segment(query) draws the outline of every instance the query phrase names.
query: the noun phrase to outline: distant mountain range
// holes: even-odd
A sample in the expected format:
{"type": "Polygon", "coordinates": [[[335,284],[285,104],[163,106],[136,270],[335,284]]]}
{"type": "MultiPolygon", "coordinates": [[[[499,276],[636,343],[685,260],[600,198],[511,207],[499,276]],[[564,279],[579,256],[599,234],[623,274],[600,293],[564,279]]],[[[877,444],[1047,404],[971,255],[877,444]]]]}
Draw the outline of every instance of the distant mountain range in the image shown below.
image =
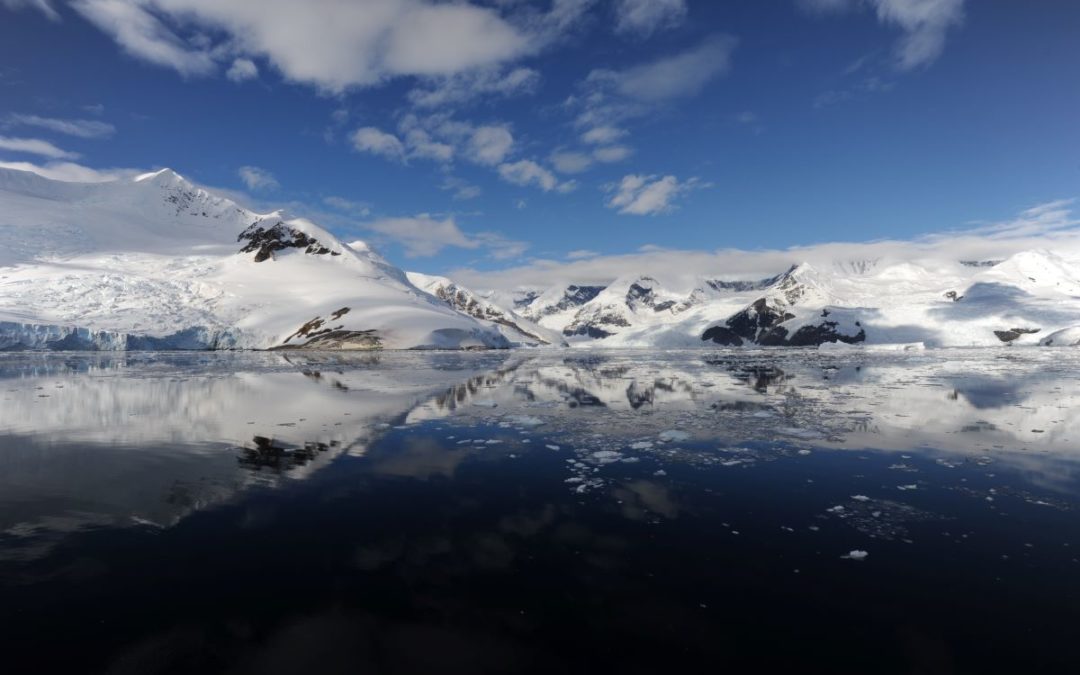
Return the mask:
{"type": "Polygon", "coordinates": [[[107,183],[62,183],[27,172],[0,169],[0,350],[249,349],[466,349],[577,345],[653,348],[850,345],[865,344],[942,347],[1018,344],[1080,345],[1080,256],[1068,251],[1030,250],[1002,260],[942,259],[837,261],[829,266],[800,264],[761,280],[725,279],[722,275],[675,283],[656,275],[629,274],[606,284],[576,284],[476,293],[446,278],[405,272],[391,265],[362,242],[345,243],[313,222],[277,211],[261,215],[194,185],[170,170],[107,183]]]}

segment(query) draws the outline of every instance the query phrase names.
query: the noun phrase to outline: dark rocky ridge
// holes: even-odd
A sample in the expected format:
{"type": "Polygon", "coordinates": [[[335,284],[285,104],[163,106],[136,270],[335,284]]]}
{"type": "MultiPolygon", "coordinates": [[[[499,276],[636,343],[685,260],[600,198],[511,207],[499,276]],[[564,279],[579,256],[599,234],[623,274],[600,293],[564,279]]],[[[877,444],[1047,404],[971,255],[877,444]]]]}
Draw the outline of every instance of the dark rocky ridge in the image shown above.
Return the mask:
{"type": "Polygon", "coordinates": [[[769,304],[767,298],[761,298],[725,321],[724,325],[713,326],[702,334],[701,339],[725,346],[741,346],[747,343],[765,346],[814,346],[829,342],[841,342],[852,344],[865,341],[866,335],[862,326],[856,335],[847,335],[840,332],[838,322],[827,319],[829,312],[824,309],[821,323],[803,325],[792,334],[783,324],[796,316],[781,308],[769,304]]]}
{"type": "Polygon", "coordinates": [[[256,253],[254,260],[257,263],[273,258],[275,252],[291,248],[305,249],[306,254],[338,256],[341,252],[333,251],[308,234],[291,227],[280,221],[268,228],[261,225],[261,221],[256,221],[238,236],[237,242],[247,241],[246,245],[241,249],[239,253],[256,253]]]}

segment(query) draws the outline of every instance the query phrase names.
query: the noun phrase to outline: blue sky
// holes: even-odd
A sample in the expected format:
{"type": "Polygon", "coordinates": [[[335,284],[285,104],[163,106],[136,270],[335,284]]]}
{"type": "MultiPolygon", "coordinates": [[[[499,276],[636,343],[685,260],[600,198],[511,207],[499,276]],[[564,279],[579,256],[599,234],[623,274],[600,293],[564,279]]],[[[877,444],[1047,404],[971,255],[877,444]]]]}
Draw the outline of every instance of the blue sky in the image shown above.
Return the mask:
{"type": "Polygon", "coordinates": [[[103,178],[167,165],[200,184],[237,191],[257,207],[285,205],[344,236],[370,239],[395,263],[425,272],[516,269],[541,261],[579,261],[651,250],[773,249],[829,242],[905,239],[1007,218],[1032,206],[1077,196],[1080,180],[1080,3],[953,0],[500,0],[448,2],[417,0],[0,0],[0,165],[28,167],[59,177],[103,178]]]}

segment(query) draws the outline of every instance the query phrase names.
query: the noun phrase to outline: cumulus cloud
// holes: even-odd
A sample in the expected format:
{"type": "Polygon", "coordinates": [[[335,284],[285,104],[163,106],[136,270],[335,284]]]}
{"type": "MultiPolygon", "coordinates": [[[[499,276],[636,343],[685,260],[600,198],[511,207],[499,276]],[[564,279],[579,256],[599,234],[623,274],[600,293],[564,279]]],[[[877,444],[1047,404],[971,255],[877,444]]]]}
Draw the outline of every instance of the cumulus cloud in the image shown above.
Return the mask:
{"type": "Polygon", "coordinates": [[[530,260],[525,264],[494,271],[459,269],[448,273],[454,280],[477,290],[507,290],[525,287],[544,287],[569,283],[605,285],[631,270],[634,274],[647,274],[671,283],[694,282],[702,277],[732,280],[758,280],[770,277],[796,264],[805,262],[822,267],[861,261],[903,262],[931,258],[950,260],[1000,260],[1022,251],[1043,248],[1058,250],[1063,248],[1080,249],[1080,218],[1074,213],[1072,201],[1053,201],[1024,210],[1015,217],[1001,222],[979,224],[974,228],[930,235],[909,240],[886,240],[866,242],[832,242],[783,249],[743,250],[739,249],[693,250],[665,249],[651,246],[632,253],[576,258],[530,260]]]}
{"type": "Polygon", "coordinates": [[[258,69],[256,65],[252,60],[245,58],[236,58],[226,72],[226,77],[235,82],[241,82],[253,79],[258,76],[258,69]]]}
{"type": "Polygon", "coordinates": [[[446,176],[440,186],[441,190],[453,192],[453,199],[460,201],[473,199],[478,197],[483,193],[481,188],[455,176],[446,176]]]}
{"type": "Polygon", "coordinates": [[[695,178],[680,182],[674,175],[658,176],[651,176],[631,174],[624,177],[618,184],[609,186],[609,191],[614,193],[606,203],[608,208],[615,209],[621,214],[636,215],[654,215],[670,211],[674,206],[675,200],[690,191],[705,186],[699,179],[695,178]]]}
{"type": "Polygon", "coordinates": [[[386,132],[374,127],[362,127],[353,132],[351,138],[354,148],[359,151],[377,155],[399,162],[405,162],[405,148],[401,141],[393,134],[386,132]]]}
{"type": "Polygon", "coordinates": [[[454,158],[455,148],[450,144],[434,140],[428,132],[419,128],[408,129],[405,135],[405,141],[409,149],[410,156],[444,163],[449,162],[454,158]]]}
{"type": "Polygon", "coordinates": [[[629,157],[634,152],[630,147],[622,145],[613,145],[615,146],[601,147],[593,150],[593,158],[600,162],[607,163],[613,163],[621,161],[629,157]]]}
{"type": "Polygon", "coordinates": [[[615,11],[616,20],[615,31],[622,34],[630,34],[642,37],[647,37],[660,30],[676,27],[685,20],[687,13],[686,0],[616,0],[615,11]]]}
{"type": "Polygon", "coordinates": [[[627,134],[625,130],[612,126],[598,126],[587,130],[581,136],[581,140],[587,144],[608,144],[618,140],[627,134]]]}
{"type": "Polygon", "coordinates": [[[477,163],[485,165],[496,165],[502,162],[510,152],[514,143],[513,136],[506,125],[489,125],[476,128],[472,133],[468,143],[468,153],[470,158],[477,163]]]}
{"type": "MultiPolygon", "coordinates": [[[[287,79],[337,94],[351,88],[375,85],[398,76],[447,77],[482,69],[495,68],[543,50],[578,21],[592,0],[554,0],[544,13],[525,3],[446,2],[433,0],[260,0],[74,0],[72,6],[132,56],[191,75],[206,75],[237,58],[264,58],[287,79]]],[[[460,83],[451,83],[444,92],[439,84],[419,90],[418,98],[432,101],[463,96],[460,83]]],[[[513,89],[524,85],[531,73],[511,71],[509,79],[489,86],[513,89]]],[[[45,0],[2,0],[7,4],[48,6],[45,0]]]]}
{"type": "Polygon", "coordinates": [[[881,24],[898,26],[904,34],[895,48],[896,67],[902,70],[909,70],[927,66],[937,60],[944,51],[948,30],[962,24],[964,19],[964,0],[800,0],[800,5],[811,11],[822,13],[850,11],[865,6],[872,8],[881,24]]]}
{"type": "Polygon", "coordinates": [[[65,151],[45,140],[30,138],[16,138],[0,136],[0,149],[23,154],[31,154],[51,159],[73,159],[78,158],[79,154],[65,151]]]}
{"type": "Polygon", "coordinates": [[[470,236],[460,230],[453,217],[437,218],[427,213],[409,217],[382,218],[362,225],[365,229],[382,236],[403,246],[407,257],[430,257],[449,247],[469,249],[486,249],[491,257],[498,259],[507,259],[520,256],[527,248],[527,243],[507,239],[498,233],[482,232],[470,236]]]}
{"type": "Polygon", "coordinates": [[[558,186],[558,181],[553,173],[531,160],[522,160],[515,162],[498,165],[498,173],[507,182],[521,186],[535,185],[546,192],[553,190],[558,186]]]}
{"type": "Polygon", "coordinates": [[[4,127],[23,126],[29,126],[41,128],[60,133],[81,138],[91,139],[108,137],[115,133],[115,127],[111,124],[97,120],[69,119],[51,118],[34,115],[18,114],[12,114],[7,117],[4,123],[4,127]]]}
{"type": "Polygon", "coordinates": [[[364,202],[359,202],[334,195],[323,197],[323,203],[332,208],[350,215],[367,218],[371,213],[370,205],[364,202]]]}
{"type": "Polygon", "coordinates": [[[568,174],[574,174],[583,172],[589,169],[592,165],[594,161],[592,155],[581,152],[559,149],[551,153],[549,159],[554,168],[561,173],[568,174]]]}
{"type": "Polygon", "coordinates": [[[72,7],[101,30],[110,35],[125,52],[132,56],[157,65],[170,67],[185,76],[210,74],[217,67],[210,53],[186,42],[150,11],[148,4],[137,0],[74,0],[72,7]]]}
{"type": "Polygon", "coordinates": [[[552,152],[549,158],[551,164],[558,172],[566,174],[575,174],[584,172],[593,166],[596,162],[607,163],[613,163],[621,161],[633,154],[633,150],[627,146],[621,145],[598,147],[585,152],[560,148],[552,152]]]}
{"type": "Polygon", "coordinates": [[[403,246],[408,257],[426,257],[435,255],[448,246],[467,248],[475,248],[479,245],[469,239],[457,226],[452,216],[440,220],[427,214],[422,214],[417,216],[407,217],[384,218],[365,224],[363,228],[387,237],[403,246]]]}
{"type": "Polygon", "coordinates": [[[243,166],[238,171],[239,177],[248,189],[257,191],[278,189],[280,185],[276,178],[268,170],[253,166],[243,166]]]}
{"type": "Polygon", "coordinates": [[[534,93],[540,81],[540,73],[534,69],[522,67],[511,69],[489,68],[463,72],[440,78],[431,78],[423,85],[412,89],[406,97],[417,108],[434,108],[464,104],[480,98],[488,100],[494,97],[505,98],[534,93]]]}

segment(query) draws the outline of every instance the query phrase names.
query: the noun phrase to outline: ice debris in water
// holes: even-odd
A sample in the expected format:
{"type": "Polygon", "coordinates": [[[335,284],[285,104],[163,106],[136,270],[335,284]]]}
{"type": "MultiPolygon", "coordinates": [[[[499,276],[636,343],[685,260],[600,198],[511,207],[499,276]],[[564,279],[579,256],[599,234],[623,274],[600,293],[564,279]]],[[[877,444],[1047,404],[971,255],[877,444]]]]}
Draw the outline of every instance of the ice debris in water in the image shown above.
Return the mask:
{"type": "Polygon", "coordinates": [[[658,438],[664,442],[679,442],[687,440],[691,437],[687,432],[676,430],[666,430],[659,433],[658,438]]]}
{"type": "Polygon", "coordinates": [[[522,416],[514,416],[507,418],[507,421],[522,427],[533,427],[542,425],[545,422],[541,419],[533,416],[520,415],[522,416]]]}
{"type": "Polygon", "coordinates": [[[868,556],[868,552],[863,550],[856,550],[858,549],[850,551],[846,556],[840,556],[844,559],[847,559],[859,561],[865,560],[868,556]]]}

